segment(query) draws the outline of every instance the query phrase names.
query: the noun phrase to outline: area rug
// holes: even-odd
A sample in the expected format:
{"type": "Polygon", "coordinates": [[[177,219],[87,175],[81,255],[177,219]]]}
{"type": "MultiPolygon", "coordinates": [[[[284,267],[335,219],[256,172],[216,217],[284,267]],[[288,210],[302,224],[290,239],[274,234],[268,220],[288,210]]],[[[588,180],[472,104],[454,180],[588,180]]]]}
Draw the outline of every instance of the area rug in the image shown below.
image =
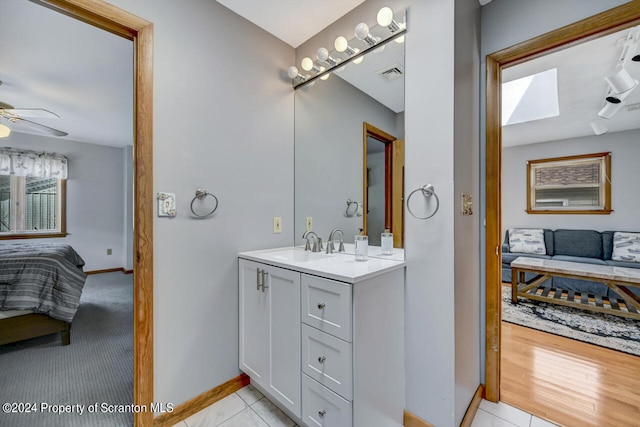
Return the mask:
{"type": "Polygon", "coordinates": [[[517,305],[511,302],[511,287],[502,286],[502,320],[519,325],[597,345],[635,355],[640,356],[640,321],[603,313],[591,312],[574,308],[551,304],[539,301],[520,299],[517,305]]]}

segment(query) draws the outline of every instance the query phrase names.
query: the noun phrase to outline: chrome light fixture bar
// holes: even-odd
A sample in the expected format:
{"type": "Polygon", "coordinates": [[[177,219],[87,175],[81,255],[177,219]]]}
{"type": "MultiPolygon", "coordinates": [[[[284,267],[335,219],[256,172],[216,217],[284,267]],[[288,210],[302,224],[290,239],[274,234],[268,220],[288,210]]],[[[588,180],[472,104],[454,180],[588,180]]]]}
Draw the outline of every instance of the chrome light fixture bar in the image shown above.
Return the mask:
{"type": "MultiPolygon", "coordinates": [[[[303,58],[301,68],[314,74],[306,75],[298,74],[298,70],[295,66],[289,67],[289,73],[294,89],[305,87],[319,79],[326,80],[332,71],[337,71],[346,65],[352,62],[356,64],[362,61],[367,53],[384,47],[388,43],[395,40],[401,42],[407,30],[406,21],[406,9],[402,9],[394,14],[389,8],[381,8],[377,15],[382,14],[384,18],[381,22],[388,25],[376,25],[370,28],[365,24],[367,28],[367,36],[361,39],[357,36],[349,40],[342,36],[337,37],[334,44],[335,50],[329,51],[323,47],[316,51],[318,63],[307,57],[303,58]],[[388,24],[389,14],[391,12],[391,22],[388,24]],[[394,23],[399,29],[394,30],[394,23]],[[322,62],[322,66],[316,65],[322,62]]],[[[361,27],[359,23],[355,32],[361,27]]],[[[364,34],[360,32],[360,37],[364,34]]]]}

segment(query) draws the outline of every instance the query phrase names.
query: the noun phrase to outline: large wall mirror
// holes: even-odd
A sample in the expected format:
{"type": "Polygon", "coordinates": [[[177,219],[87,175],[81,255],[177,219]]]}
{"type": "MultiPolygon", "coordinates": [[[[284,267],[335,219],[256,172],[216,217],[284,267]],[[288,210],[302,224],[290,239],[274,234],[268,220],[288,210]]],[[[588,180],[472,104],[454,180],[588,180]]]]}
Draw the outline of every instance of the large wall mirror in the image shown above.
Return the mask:
{"type": "Polygon", "coordinates": [[[394,234],[394,256],[404,259],[403,192],[404,138],[404,35],[364,54],[360,63],[351,62],[333,71],[326,80],[318,80],[295,91],[295,246],[303,243],[302,235],[310,226],[325,242],[333,228],[343,230],[347,253],[351,250],[355,235],[362,229],[369,237],[369,256],[381,256],[380,243],[381,233],[388,229],[394,234]]]}

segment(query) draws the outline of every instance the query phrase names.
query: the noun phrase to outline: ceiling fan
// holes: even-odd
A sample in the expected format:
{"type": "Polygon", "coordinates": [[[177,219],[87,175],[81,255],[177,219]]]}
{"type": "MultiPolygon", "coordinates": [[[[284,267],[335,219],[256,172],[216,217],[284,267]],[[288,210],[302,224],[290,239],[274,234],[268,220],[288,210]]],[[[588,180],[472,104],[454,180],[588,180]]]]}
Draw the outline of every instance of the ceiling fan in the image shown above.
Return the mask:
{"type": "MultiPolygon", "coordinates": [[[[69,134],[65,132],[30,120],[24,117],[33,118],[60,118],[56,114],[44,109],[16,109],[11,105],[0,101],[0,117],[19,127],[31,128],[32,129],[49,135],[61,137],[69,134]]],[[[2,83],[0,80],[0,86],[2,83]]]]}

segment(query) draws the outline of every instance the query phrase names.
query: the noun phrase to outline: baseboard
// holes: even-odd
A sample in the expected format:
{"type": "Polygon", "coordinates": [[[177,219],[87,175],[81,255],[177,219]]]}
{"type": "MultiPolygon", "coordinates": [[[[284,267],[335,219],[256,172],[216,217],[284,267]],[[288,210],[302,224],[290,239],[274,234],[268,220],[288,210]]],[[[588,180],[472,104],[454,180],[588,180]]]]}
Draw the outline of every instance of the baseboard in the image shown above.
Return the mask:
{"type": "Polygon", "coordinates": [[[436,427],[431,424],[405,409],[404,414],[403,427],[436,427]]]}
{"type": "Polygon", "coordinates": [[[170,427],[202,410],[225,397],[232,394],[238,390],[249,384],[250,380],[248,376],[244,373],[194,398],[175,407],[172,412],[167,412],[154,418],[153,427],[170,427]]]}
{"type": "MultiPolygon", "coordinates": [[[[472,423],[483,397],[484,391],[484,385],[481,384],[476,391],[459,427],[470,427],[472,423]]],[[[434,427],[434,426],[416,415],[405,409],[403,425],[405,427],[434,427]]]]}
{"type": "Polygon", "coordinates": [[[123,267],[119,268],[115,268],[98,270],[87,271],[83,272],[88,275],[99,274],[113,272],[121,272],[124,274],[132,274],[134,270],[128,270],[123,267]]]}
{"type": "Polygon", "coordinates": [[[459,427],[470,427],[472,424],[481,402],[484,395],[484,385],[480,384],[477,389],[459,427]]]}

